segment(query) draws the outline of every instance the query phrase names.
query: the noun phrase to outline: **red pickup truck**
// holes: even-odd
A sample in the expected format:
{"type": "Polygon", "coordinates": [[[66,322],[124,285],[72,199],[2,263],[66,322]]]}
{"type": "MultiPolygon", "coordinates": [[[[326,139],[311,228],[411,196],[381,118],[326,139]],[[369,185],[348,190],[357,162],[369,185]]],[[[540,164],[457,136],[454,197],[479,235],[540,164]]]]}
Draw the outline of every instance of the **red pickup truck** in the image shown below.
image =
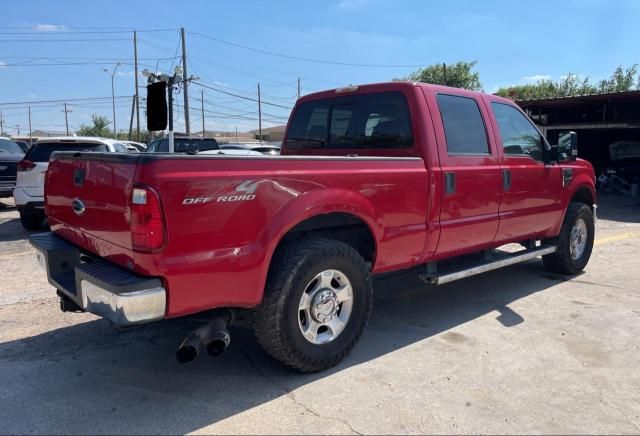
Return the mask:
{"type": "Polygon", "coordinates": [[[427,283],[436,285],[540,256],[548,270],[575,275],[587,265],[594,241],[595,202],[594,171],[588,162],[578,159],[575,134],[569,131],[558,145],[550,146],[529,118],[511,101],[495,96],[421,83],[397,82],[343,88],[307,95],[297,102],[290,118],[280,156],[241,157],[198,154],[130,154],[81,152],[55,153],[46,178],[46,210],[52,232],[30,236],[65,311],[89,311],[122,326],[205,312],[211,320],[187,336],[176,355],[181,363],[194,359],[202,349],[215,356],[224,350],[231,340],[225,326],[239,314],[250,320],[259,343],[276,359],[300,371],[320,371],[336,364],[347,355],[362,334],[372,310],[372,275],[410,268],[416,269],[427,283]],[[497,249],[507,243],[520,243],[521,251],[497,249]]]}

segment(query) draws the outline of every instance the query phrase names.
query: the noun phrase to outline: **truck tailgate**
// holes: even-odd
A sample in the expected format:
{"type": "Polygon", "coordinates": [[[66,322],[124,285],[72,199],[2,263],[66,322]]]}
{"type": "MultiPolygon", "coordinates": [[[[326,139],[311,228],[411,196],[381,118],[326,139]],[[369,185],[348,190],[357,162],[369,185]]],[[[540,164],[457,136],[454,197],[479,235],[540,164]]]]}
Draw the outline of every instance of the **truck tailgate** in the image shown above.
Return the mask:
{"type": "Polygon", "coordinates": [[[55,154],[48,168],[45,187],[46,197],[46,210],[52,230],[89,251],[108,257],[114,254],[130,254],[132,245],[130,227],[130,199],[136,168],[137,156],[114,153],[68,152],[55,154]]]}

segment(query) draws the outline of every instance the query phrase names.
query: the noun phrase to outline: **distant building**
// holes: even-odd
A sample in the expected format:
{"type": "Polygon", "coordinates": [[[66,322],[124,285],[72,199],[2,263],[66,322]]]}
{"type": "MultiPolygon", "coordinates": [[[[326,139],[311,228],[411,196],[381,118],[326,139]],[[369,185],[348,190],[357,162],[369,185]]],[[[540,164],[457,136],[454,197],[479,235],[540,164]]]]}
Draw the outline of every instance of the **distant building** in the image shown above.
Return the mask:
{"type": "Polygon", "coordinates": [[[249,132],[254,138],[259,140],[272,142],[283,141],[284,135],[286,129],[286,125],[277,126],[265,128],[262,129],[262,138],[259,137],[260,133],[259,130],[253,130],[249,132]]]}
{"type": "Polygon", "coordinates": [[[62,131],[40,130],[34,130],[31,134],[32,137],[49,137],[70,136],[75,136],[75,132],[71,131],[69,131],[69,135],[68,136],[66,131],[62,131]]]}

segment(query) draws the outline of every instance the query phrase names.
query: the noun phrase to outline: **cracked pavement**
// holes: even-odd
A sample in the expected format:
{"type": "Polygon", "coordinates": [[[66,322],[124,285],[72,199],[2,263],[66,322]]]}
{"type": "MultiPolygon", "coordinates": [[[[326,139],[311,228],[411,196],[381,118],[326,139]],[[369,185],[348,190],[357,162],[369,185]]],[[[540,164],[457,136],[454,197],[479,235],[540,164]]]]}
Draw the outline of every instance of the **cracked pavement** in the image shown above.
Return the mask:
{"type": "Polygon", "coordinates": [[[260,350],[250,331],[239,327],[231,328],[232,347],[219,359],[201,358],[189,365],[176,364],[174,350],[194,325],[191,320],[174,320],[120,330],[90,314],[65,314],[59,311],[55,290],[45,280],[10,200],[0,208],[0,433],[79,434],[271,433],[322,434],[473,433],[640,433],[640,207],[630,197],[601,197],[596,248],[585,273],[570,280],[546,271],[538,260],[430,289],[408,273],[375,280],[374,315],[359,345],[341,365],[324,373],[302,376],[281,366],[260,350]]]}

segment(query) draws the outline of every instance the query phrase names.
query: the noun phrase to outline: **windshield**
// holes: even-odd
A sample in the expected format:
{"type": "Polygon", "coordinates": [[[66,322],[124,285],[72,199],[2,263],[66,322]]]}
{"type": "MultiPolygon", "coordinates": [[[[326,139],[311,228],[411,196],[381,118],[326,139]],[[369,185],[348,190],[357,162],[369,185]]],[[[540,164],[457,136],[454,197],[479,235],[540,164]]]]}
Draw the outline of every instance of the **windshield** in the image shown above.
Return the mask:
{"type": "Polygon", "coordinates": [[[26,159],[33,162],[48,162],[52,153],[56,151],[77,151],[100,152],[107,152],[108,148],[105,144],[95,143],[36,143],[27,154],[26,159]]]}
{"type": "Polygon", "coordinates": [[[9,139],[5,138],[0,138],[0,153],[23,154],[24,154],[24,152],[16,143],[9,139]]]}

